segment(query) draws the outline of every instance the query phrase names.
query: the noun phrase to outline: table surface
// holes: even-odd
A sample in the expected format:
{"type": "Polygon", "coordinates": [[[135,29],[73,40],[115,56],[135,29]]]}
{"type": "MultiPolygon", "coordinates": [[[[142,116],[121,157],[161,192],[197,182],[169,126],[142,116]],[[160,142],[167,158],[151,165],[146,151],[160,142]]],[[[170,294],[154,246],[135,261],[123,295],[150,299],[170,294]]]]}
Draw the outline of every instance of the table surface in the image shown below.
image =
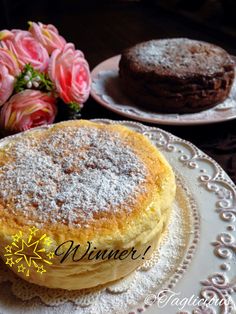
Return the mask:
{"type": "MultiPolygon", "coordinates": [[[[232,40],[226,36],[219,35],[216,31],[212,30],[169,12],[163,10],[152,4],[148,1],[144,3],[134,2],[115,2],[97,4],[93,1],[84,6],[73,1],[58,1],[56,7],[54,2],[39,1],[25,4],[18,8],[10,8],[6,14],[7,18],[8,28],[25,28],[27,20],[41,21],[45,23],[54,23],[62,34],[67,40],[75,43],[76,47],[84,51],[86,57],[90,65],[91,69],[104,60],[118,54],[125,48],[138,42],[155,38],[185,37],[209,41],[222,46],[232,54],[236,54],[236,50],[232,40]]],[[[229,175],[235,183],[236,181],[236,120],[219,124],[200,126],[159,126],[159,127],[193,143],[217,161],[229,175]]],[[[99,118],[107,118],[117,120],[123,120],[124,118],[107,110],[98,104],[93,99],[89,99],[82,111],[82,118],[86,119],[99,118]]]]}

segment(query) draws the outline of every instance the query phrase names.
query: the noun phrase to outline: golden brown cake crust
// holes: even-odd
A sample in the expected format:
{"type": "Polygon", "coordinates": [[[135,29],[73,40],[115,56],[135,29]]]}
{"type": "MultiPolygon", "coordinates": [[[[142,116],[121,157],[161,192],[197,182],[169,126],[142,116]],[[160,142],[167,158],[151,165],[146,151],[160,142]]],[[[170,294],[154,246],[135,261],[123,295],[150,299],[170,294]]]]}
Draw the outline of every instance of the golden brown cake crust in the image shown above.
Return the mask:
{"type": "Polygon", "coordinates": [[[219,47],[209,43],[183,38],[154,40],[135,45],[135,46],[125,50],[122,54],[119,66],[119,72],[122,85],[125,92],[138,104],[157,111],[164,112],[175,112],[179,113],[200,111],[211,107],[224,100],[229,94],[234,78],[234,63],[231,58],[225,50],[219,47]]]}
{"type": "MultiPolygon", "coordinates": [[[[129,248],[133,246],[143,248],[149,243],[157,245],[168,221],[175,192],[175,184],[174,175],[168,163],[146,137],[120,125],[105,125],[83,120],[62,122],[42,131],[36,129],[8,139],[9,144],[0,148],[0,239],[3,248],[11,242],[11,236],[19,231],[26,232],[29,227],[36,226],[39,230],[39,235],[45,233],[53,239],[54,249],[65,241],[72,240],[81,245],[81,251],[85,250],[88,241],[92,241],[98,249],[129,248]]],[[[96,282],[93,276],[93,268],[104,268],[104,272],[112,272],[109,263],[96,266],[92,261],[85,267],[70,261],[64,267],[56,261],[51,273],[47,272],[46,279],[35,274],[27,279],[32,282],[54,288],[77,289],[90,287],[110,281],[123,276],[137,267],[142,261],[124,264],[123,272],[117,271],[117,277],[113,274],[101,276],[96,282]],[[74,273],[75,279],[71,278],[74,273]]],[[[4,253],[0,248],[0,256],[5,260],[4,253]]]]}

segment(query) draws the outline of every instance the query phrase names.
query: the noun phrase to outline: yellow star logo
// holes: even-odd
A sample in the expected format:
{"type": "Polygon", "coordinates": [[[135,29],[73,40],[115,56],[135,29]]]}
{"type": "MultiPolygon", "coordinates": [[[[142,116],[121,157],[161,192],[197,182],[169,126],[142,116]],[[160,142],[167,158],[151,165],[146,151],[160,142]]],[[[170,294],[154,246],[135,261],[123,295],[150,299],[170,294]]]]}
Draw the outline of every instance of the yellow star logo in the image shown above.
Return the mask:
{"type": "Polygon", "coordinates": [[[26,269],[22,263],[19,267],[18,265],[18,270],[19,274],[21,271],[23,274],[26,269]]]}
{"type": "Polygon", "coordinates": [[[51,260],[55,257],[54,253],[49,250],[50,245],[54,242],[46,234],[36,237],[36,233],[40,230],[34,226],[28,229],[28,235],[26,235],[21,231],[12,236],[13,242],[5,247],[5,254],[6,260],[5,264],[11,267],[15,267],[18,271],[18,273],[23,273],[26,277],[30,277],[30,271],[33,269],[42,275],[44,273],[47,271],[44,265],[51,265],[53,264],[51,260]],[[40,260],[41,266],[36,263],[40,260]]]}
{"type": "Polygon", "coordinates": [[[31,235],[35,235],[36,233],[39,229],[37,229],[34,225],[33,227],[29,229],[31,235]]]}
{"type": "Polygon", "coordinates": [[[9,265],[10,267],[14,266],[12,265],[15,264],[13,260],[13,258],[7,258],[6,265],[9,265]]]}
{"type": "Polygon", "coordinates": [[[12,236],[14,242],[19,242],[20,238],[22,237],[21,233],[17,234],[14,234],[16,235],[12,236]]]}
{"type": "Polygon", "coordinates": [[[36,252],[39,242],[39,240],[36,241],[28,245],[23,239],[22,241],[22,248],[16,252],[14,254],[18,256],[22,256],[25,260],[28,266],[30,267],[32,263],[32,260],[39,260],[43,258],[36,252]],[[33,247],[33,251],[32,249],[33,247]]]}
{"type": "Polygon", "coordinates": [[[54,257],[54,252],[49,252],[47,255],[47,256],[49,259],[53,259],[54,257]]]}
{"type": "Polygon", "coordinates": [[[47,236],[44,240],[44,244],[47,246],[51,246],[50,245],[52,242],[52,240],[48,237],[47,236]]]}
{"type": "Polygon", "coordinates": [[[39,267],[38,266],[37,273],[43,274],[45,271],[46,273],[46,271],[43,266],[43,265],[39,267]]]}
{"type": "Polygon", "coordinates": [[[6,252],[8,253],[12,253],[12,246],[9,245],[5,247],[6,252]]]}

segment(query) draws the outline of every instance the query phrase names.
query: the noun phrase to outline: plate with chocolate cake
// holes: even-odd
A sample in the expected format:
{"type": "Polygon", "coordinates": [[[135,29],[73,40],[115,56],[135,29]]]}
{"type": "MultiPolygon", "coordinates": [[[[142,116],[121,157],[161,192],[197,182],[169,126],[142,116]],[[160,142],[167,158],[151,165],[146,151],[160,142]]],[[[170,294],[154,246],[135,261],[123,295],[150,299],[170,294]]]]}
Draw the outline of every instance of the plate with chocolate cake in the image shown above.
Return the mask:
{"type": "Polygon", "coordinates": [[[125,50],[121,54],[106,60],[95,67],[92,72],[93,81],[91,94],[94,99],[109,110],[126,117],[145,122],[172,125],[190,125],[216,123],[236,118],[236,90],[235,67],[235,58],[231,56],[221,47],[205,42],[183,38],[152,40],[138,44],[125,50]]]}

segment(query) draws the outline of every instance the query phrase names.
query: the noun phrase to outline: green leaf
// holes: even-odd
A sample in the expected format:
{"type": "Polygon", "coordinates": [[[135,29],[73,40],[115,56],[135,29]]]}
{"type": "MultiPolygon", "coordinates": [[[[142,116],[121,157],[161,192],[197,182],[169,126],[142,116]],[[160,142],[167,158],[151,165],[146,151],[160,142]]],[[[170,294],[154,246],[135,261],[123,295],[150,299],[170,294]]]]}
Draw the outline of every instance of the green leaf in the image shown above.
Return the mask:
{"type": "Polygon", "coordinates": [[[17,93],[22,91],[26,89],[31,89],[40,90],[46,92],[56,91],[55,90],[54,86],[47,74],[43,73],[40,72],[34,69],[30,64],[26,64],[24,68],[18,77],[17,77],[14,88],[14,92],[17,93]]]}
{"type": "Polygon", "coordinates": [[[80,112],[81,108],[80,104],[75,102],[71,102],[68,104],[70,109],[76,113],[80,112]]]}

